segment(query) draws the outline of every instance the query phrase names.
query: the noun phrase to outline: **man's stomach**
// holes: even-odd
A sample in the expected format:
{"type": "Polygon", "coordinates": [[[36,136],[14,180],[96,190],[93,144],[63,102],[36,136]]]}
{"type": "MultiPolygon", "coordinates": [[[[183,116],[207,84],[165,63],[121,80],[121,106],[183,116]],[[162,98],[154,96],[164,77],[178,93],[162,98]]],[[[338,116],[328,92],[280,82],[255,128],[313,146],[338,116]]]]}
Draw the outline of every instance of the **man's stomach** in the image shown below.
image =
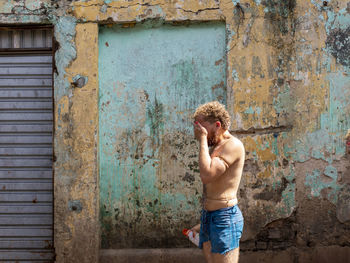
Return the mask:
{"type": "Polygon", "coordinates": [[[232,195],[227,195],[227,197],[216,197],[218,198],[212,197],[204,197],[204,201],[203,205],[205,210],[210,211],[218,210],[219,209],[233,206],[237,204],[238,202],[236,195],[234,195],[230,194],[232,195]]]}

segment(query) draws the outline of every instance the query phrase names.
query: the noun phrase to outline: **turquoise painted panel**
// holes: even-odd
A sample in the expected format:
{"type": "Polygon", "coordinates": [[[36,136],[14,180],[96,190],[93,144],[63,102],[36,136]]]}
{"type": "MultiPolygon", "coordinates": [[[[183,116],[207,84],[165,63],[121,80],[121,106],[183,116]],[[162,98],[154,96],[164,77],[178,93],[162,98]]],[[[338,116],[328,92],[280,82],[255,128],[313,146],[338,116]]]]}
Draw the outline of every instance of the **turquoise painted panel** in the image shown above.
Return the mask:
{"type": "Polygon", "coordinates": [[[199,221],[201,186],[198,170],[197,153],[197,145],[193,137],[191,116],[197,106],[208,101],[218,100],[225,104],[226,95],[225,23],[206,23],[187,26],[164,25],[155,27],[139,25],[133,28],[112,27],[102,26],[99,33],[99,149],[100,175],[100,195],[102,243],[102,248],[183,246],[187,243],[181,235],[182,227],[188,227],[199,221]]]}

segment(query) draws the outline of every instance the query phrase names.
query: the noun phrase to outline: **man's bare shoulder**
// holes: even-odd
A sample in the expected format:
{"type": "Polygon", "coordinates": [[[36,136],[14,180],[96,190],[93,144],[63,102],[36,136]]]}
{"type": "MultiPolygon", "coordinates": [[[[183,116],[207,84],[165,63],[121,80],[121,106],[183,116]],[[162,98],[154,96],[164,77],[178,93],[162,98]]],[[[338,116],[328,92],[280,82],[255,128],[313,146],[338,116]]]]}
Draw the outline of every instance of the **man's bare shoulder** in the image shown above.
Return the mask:
{"type": "Polygon", "coordinates": [[[241,151],[245,152],[244,151],[244,146],[242,142],[237,138],[233,136],[231,136],[225,144],[223,148],[223,152],[227,153],[241,151]]]}
{"type": "Polygon", "coordinates": [[[229,138],[222,148],[220,155],[220,157],[226,160],[227,164],[230,165],[232,164],[239,159],[244,158],[245,152],[243,144],[239,139],[233,136],[230,138],[229,138]]]}

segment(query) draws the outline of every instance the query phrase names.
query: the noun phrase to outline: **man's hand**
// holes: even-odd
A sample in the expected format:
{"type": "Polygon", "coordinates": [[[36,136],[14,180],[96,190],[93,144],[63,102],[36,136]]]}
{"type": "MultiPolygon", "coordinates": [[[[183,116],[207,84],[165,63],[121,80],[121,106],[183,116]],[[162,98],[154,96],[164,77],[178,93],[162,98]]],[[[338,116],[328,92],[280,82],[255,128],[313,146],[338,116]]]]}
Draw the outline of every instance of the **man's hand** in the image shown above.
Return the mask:
{"type": "Polygon", "coordinates": [[[195,138],[199,141],[200,141],[202,137],[203,138],[207,139],[208,132],[207,131],[198,121],[195,121],[193,125],[194,127],[194,134],[195,138]]]}
{"type": "Polygon", "coordinates": [[[194,231],[198,233],[200,232],[200,224],[198,224],[194,226],[190,229],[193,231],[194,231]]]}

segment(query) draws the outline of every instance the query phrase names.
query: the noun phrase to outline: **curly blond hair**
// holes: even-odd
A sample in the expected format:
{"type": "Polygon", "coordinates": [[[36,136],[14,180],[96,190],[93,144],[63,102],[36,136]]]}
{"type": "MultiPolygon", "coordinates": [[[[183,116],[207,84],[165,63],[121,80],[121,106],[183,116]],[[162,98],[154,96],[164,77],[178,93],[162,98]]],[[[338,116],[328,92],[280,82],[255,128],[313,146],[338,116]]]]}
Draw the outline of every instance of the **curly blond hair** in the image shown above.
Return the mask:
{"type": "Polygon", "coordinates": [[[346,140],[350,140],[350,129],[349,129],[345,137],[346,140]]]}
{"type": "Polygon", "coordinates": [[[220,121],[221,124],[223,129],[228,130],[230,126],[231,122],[230,121],[230,116],[226,109],[225,110],[225,106],[217,101],[213,101],[199,106],[196,110],[193,116],[194,120],[199,115],[203,116],[205,120],[211,122],[220,121]]]}

